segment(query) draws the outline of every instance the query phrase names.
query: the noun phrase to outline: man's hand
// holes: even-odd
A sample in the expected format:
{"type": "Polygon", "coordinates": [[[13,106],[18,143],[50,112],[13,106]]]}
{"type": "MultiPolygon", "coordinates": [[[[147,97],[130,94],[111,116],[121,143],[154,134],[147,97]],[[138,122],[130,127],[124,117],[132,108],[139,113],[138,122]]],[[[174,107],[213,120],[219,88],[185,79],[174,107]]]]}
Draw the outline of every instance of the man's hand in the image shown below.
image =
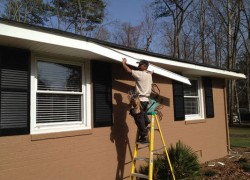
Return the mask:
{"type": "Polygon", "coordinates": [[[125,64],[127,63],[127,59],[126,58],[122,58],[122,63],[125,64]]]}
{"type": "Polygon", "coordinates": [[[128,65],[125,63],[127,63],[127,59],[126,58],[122,58],[122,63],[123,67],[128,73],[132,73],[132,69],[130,69],[128,65]]]}

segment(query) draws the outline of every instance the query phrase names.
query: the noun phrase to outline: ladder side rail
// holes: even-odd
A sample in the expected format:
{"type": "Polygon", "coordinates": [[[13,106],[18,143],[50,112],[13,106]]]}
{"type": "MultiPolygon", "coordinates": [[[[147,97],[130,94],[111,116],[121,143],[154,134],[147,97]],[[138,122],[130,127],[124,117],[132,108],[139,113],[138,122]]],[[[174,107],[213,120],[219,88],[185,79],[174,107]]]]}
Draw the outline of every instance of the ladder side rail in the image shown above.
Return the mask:
{"type": "Polygon", "coordinates": [[[154,154],[154,132],[155,120],[155,116],[153,115],[151,115],[150,131],[150,137],[149,141],[150,139],[149,154],[149,176],[148,174],[149,180],[153,180],[153,170],[154,154]]]}
{"type": "Polygon", "coordinates": [[[132,164],[131,171],[130,180],[133,180],[134,178],[135,177],[131,175],[134,173],[135,173],[135,169],[136,159],[138,152],[138,147],[137,140],[139,136],[139,132],[137,128],[136,140],[135,141],[135,146],[133,155],[132,164]]]}
{"type": "Polygon", "coordinates": [[[160,123],[159,125],[159,120],[157,115],[154,115],[155,117],[158,128],[161,138],[164,149],[168,162],[171,172],[173,179],[174,180],[175,180],[175,177],[173,169],[171,163],[168,153],[165,142],[162,131],[161,130],[160,123]]]}

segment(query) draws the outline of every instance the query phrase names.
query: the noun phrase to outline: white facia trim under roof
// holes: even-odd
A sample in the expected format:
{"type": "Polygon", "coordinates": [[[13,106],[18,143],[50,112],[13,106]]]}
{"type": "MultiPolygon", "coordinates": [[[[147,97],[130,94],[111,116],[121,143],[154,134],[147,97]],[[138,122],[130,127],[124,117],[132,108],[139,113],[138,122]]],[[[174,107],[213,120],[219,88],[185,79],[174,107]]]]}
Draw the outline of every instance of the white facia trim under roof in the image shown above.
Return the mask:
{"type": "Polygon", "coordinates": [[[140,54],[133,52],[117,49],[113,48],[114,50],[126,55],[131,56],[137,59],[144,59],[149,61],[153,63],[158,63],[163,65],[167,65],[173,67],[182,68],[184,74],[191,74],[197,71],[198,72],[203,72],[206,74],[214,74],[218,76],[219,77],[224,77],[227,79],[245,79],[246,77],[244,74],[226,70],[222,69],[218,69],[216,68],[199,65],[181,61],[172,60],[164,58],[157,57],[144,54],[140,54]]]}
{"type": "MultiPolygon", "coordinates": [[[[94,43],[89,43],[87,47],[88,50],[99,54],[114,60],[117,61],[122,62],[122,58],[126,58],[127,60],[127,64],[132,65],[130,66],[138,67],[138,63],[136,62],[140,62],[140,60],[135,58],[119,52],[111,48],[94,43]]],[[[152,64],[149,64],[148,70],[153,72],[156,74],[172,79],[186,84],[191,85],[191,84],[188,78],[185,77],[167,70],[160,67],[156,66],[152,64]]]]}
{"type": "MultiPolygon", "coordinates": [[[[176,61],[165,58],[157,57],[152,55],[148,55],[136,52],[132,52],[128,50],[121,50],[117,48],[112,48],[106,45],[105,46],[98,43],[90,42],[83,38],[71,37],[51,32],[47,32],[42,30],[34,30],[27,27],[17,26],[10,24],[0,22],[0,41],[1,37],[5,38],[7,37],[11,39],[17,39],[22,42],[23,41],[38,43],[49,46],[61,47],[66,48],[78,50],[83,52],[83,59],[84,57],[84,53],[91,52],[99,55],[108,59],[113,60],[120,63],[125,56],[128,64],[136,67],[139,65],[136,63],[142,59],[148,60],[151,63],[149,67],[149,71],[154,71],[154,73],[163,76],[182,82],[186,84],[190,84],[190,81],[185,77],[165,69],[167,65],[167,67],[171,67],[170,70],[178,69],[181,73],[189,75],[190,74],[195,73],[199,75],[212,75],[215,77],[221,77],[231,79],[237,79],[246,78],[245,74],[215,68],[198,65],[180,61],[176,61]],[[158,66],[152,65],[152,63],[160,65],[158,66]]],[[[29,48],[32,49],[32,47],[29,48]]]]}
{"type": "MultiPolygon", "coordinates": [[[[67,37],[39,31],[13,26],[12,25],[0,24],[0,36],[5,36],[23,39],[31,41],[42,42],[47,44],[51,44],[83,50],[85,50],[104,56],[116,61],[121,62],[123,57],[127,59],[127,64],[137,67],[138,66],[137,62],[139,62],[139,60],[125,54],[123,54],[119,52],[105,46],[100,45],[96,43],[90,42],[83,40],[72,38],[67,37]]],[[[151,64],[150,63],[149,70],[150,71],[155,71],[153,72],[162,76],[167,77],[186,84],[191,84],[188,78],[156,66],[151,64]]]]}

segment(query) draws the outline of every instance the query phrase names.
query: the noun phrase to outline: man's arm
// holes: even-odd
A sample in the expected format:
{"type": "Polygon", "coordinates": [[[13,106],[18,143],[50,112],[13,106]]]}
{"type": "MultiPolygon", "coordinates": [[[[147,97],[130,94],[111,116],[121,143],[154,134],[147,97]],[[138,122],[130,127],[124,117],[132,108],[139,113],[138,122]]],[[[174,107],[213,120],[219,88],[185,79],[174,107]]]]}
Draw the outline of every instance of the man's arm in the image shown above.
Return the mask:
{"type": "Polygon", "coordinates": [[[125,63],[127,62],[126,58],[122,58],[122,63],[123,67],[128,73],[132,73],[132,69],[125,63]]]}

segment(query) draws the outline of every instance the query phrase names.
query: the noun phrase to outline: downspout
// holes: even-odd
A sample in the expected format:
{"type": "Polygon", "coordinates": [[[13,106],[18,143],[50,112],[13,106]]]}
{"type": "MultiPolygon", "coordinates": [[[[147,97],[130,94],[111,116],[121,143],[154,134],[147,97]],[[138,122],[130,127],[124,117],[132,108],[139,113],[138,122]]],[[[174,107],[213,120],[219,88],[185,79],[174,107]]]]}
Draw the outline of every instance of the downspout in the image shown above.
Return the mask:
{"type": "Polygon", "coordinates": [[[230,144],[229,129],[228,117],[227,104],[227,98],[226,85],[226,81],[225,79],[224,88],[224,101],[225,107],[224,105],[225,109],[225,118],[226,132],[227,147],[227,152],[229,153],[231,151],[230,144]]]}

